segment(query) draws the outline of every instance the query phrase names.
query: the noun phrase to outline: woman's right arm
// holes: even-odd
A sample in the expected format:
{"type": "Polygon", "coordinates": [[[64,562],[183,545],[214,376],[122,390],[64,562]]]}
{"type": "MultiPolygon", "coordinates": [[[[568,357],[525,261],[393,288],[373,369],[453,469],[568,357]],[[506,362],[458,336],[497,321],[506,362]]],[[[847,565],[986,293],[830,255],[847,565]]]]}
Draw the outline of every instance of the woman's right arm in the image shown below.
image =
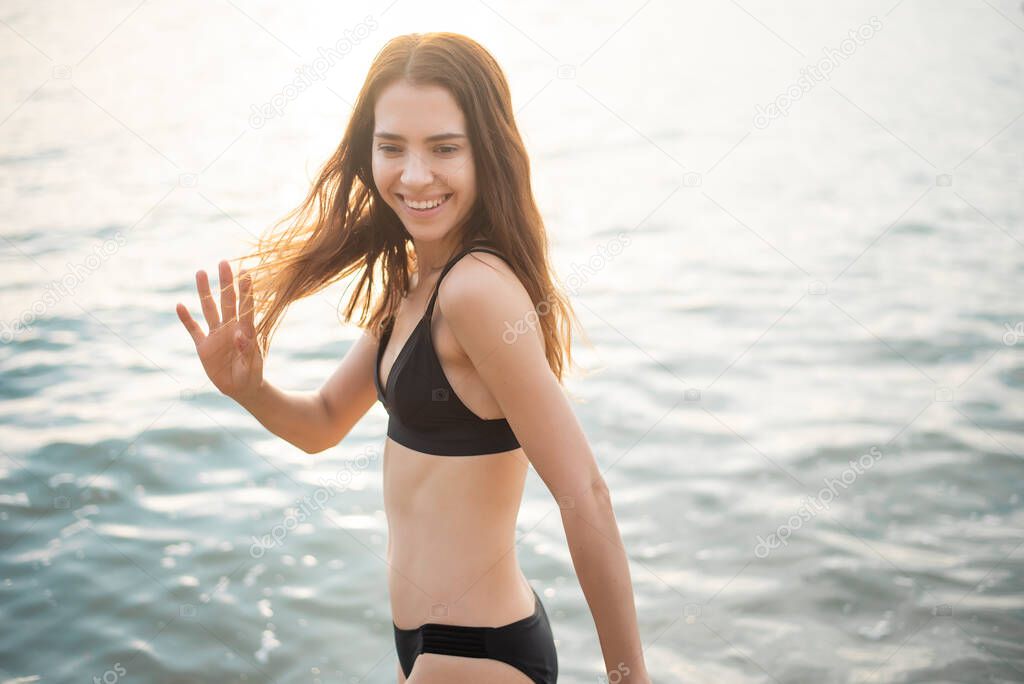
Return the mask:
{"type": "Polygon", "coordinates": [[[178,316],[192,337],[205,371],[219,391],[237,401],[271,432],[309,453],[320,452],[340,442],[377,399],[373,367],[376,359],[377,339],[366,332],[353,344],[333,375],[316,392],[293,392],[277,388],[263,378],[263,359],[255,339],[251,276],[243,271],[239,280],[240,307],[236,315],[236,294],[230,264],[225,259],[219,263],[221,312],[211,294],[207,274],[201,270],[195,275],[202,309],[210,330],[206,335],[182,303],[177,304],[178,316]]]}
{"type": "Polygon", "coordinates": [[[253,394],[235,398],[249,412],[269,431],[311,454],[321,452],[338,444],[371,407],[377,398],[372,372],[376,356],[376,339],[364,331],[362,336],[351,346],[334,373],[321,388],[313,392],[298,392],[283,390],[266,381],[253,394]]]}

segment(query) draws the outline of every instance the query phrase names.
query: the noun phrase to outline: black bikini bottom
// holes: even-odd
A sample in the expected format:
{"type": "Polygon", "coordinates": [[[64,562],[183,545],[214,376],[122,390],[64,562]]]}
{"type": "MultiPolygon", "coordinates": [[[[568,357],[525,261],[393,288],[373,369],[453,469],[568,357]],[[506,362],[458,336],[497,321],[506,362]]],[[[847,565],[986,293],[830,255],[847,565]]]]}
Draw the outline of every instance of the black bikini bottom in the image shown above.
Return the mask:
{"type": "Polygon", "coordinates": [[[556,684],[558,670],[557,655],[550,625],[541,600],[534,589],[535,603],[534,613],[527,617],[499,627],[485,627],[430,623],[426,623],[415,629],[402,629],[393,624],[397,653],[404,674],[408,679],[418,654],[430,653],[497,660],[508,664],[523,672],[536,684],[556,684]]]}

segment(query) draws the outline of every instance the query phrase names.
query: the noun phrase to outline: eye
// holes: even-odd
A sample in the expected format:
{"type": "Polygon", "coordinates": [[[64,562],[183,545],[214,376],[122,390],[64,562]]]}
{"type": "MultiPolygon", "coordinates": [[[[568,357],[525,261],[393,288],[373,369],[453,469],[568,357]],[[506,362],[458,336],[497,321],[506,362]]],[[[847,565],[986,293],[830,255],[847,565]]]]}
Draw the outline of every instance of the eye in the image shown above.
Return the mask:
{"type": "Polygon", "coordinates": [[[440,153],[445,154],[450,154],[454,153],[458,151],[458,147],[451,145],[443,145],[436,148],[440,153]]]}
{"type": "Polygon", "coordinates": [[[397,152],[398,150],[397,146],[385,144],[378,145],[378,150],[389,153],[392,152],[397,152]]]}

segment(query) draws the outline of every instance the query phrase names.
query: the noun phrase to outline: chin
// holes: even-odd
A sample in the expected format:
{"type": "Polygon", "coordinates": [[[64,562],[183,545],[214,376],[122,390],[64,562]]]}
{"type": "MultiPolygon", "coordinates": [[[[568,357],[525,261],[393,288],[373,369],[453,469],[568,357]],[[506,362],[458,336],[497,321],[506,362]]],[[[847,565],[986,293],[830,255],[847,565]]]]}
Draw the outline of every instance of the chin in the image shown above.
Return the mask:
{"type": "Polygon", "coordinates": [[[411,227],[404,224],[407,232],[413,239],[422,242],[431,242],[443,240],[451,234],[454,226],[448,225],[442,227],[438,226],[425,227],[421,226],[415,226],[411,227]]]}

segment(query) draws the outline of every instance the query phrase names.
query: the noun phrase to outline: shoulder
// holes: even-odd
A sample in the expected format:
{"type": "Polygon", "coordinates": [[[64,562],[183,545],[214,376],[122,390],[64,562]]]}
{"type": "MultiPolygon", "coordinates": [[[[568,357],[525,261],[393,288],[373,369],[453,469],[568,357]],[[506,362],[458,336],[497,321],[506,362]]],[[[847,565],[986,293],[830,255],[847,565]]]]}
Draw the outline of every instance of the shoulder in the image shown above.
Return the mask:
{"type": "Polygon", "coordinates": [[[489,253],[473,252],[462,257],[450,270],[439,286],[437,304],[460,346],[475,363],[489,358],[489,366],[504,373],[523,373],[524,369],[546,367],[544,338],[538,322],[539,316],[527,289],[508,263],[498,256],[489,253]],[[498,338],[505,344],[495,344],[498,338]]]}
{"type": "Polygon", "coordinates": [[[450,269],[438,287],[438,303],[446,316],[457,314],[458,310],[470,308],[470,313],[481,307],[502,310],[509,306],[520,308],[525,304],[533,307],[527,291],[509,264],[499,256],[488,252],[471,252],[459,259],[450,269]]]}

